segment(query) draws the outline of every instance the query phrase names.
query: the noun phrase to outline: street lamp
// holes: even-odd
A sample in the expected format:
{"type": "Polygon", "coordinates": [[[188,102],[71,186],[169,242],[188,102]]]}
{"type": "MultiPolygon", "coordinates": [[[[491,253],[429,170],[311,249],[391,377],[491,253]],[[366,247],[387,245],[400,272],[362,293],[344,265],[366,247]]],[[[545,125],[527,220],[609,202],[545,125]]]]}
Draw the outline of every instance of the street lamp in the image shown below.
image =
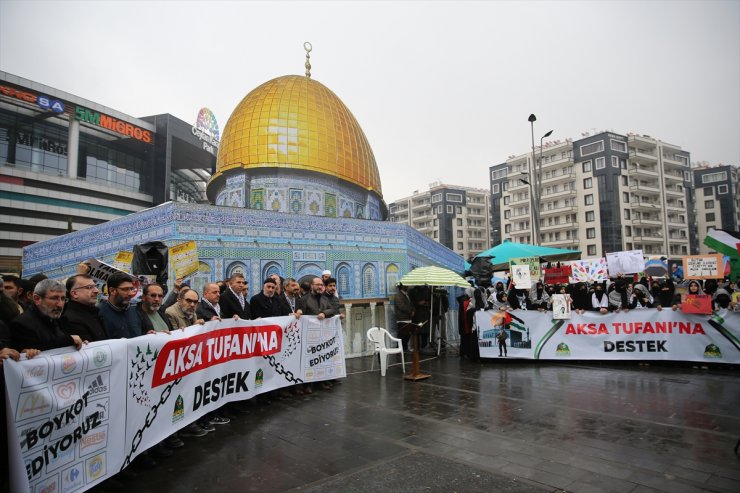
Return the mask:
{"type": "Polygon", "coordinates": [[[533,245],[539,245],[539,226],[538,210],[539,203],[535,204],[535,201],[539,201],[539,197],[534,197],[534,187],[531,185],[537,183],[535,173],[535,165],[536,167],[535,154],[534,127],[534,122],[536,121],[536,117],[534,114],[530,114],[528,120],[531,126],[532,164],[530,168],[530,178],[529,182],[532,196],[532,205],[531,216],[533,224],[532,230],[533,238],[533,245]]]}

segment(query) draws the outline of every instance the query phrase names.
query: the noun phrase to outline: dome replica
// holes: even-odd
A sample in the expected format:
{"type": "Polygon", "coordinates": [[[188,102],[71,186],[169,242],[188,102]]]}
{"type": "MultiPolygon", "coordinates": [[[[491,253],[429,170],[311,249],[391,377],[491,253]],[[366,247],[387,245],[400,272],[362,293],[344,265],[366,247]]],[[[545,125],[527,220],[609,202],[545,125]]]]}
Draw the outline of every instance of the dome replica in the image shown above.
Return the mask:
{"type": "Polygon", "coordinates": [[[207,185],[207,194],[211,204],[319,216],[385,220],[388,208],[383,200],[379,175],[373,152],[358,122],[340,99],[324,85],[311,79],[308,70],[306,76],[283,76],[269,81],[252,90],[238,105],[226,123],[219,146],[216,171],[207,185]]]}

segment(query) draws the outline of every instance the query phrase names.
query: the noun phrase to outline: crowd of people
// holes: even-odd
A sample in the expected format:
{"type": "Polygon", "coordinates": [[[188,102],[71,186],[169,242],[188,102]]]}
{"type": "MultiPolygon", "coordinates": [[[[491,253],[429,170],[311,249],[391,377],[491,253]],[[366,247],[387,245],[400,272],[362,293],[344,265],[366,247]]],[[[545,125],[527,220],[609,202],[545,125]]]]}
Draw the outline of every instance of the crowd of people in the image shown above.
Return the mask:
{"type": "MultiPolygon", "coordinates": [[[[65,283],[38,275],[28,279],[11,276],[3,276],[3,292],[0,297],[0,367],[7,358],[19,360],[22,354],[31,359],[44,351],[73,346],[79,350],[85,344],[110,339],[139,337],[145,335],[165,334],[209,321],[233,319],[251,320],[268,317],[313,315],[320,319],[340,316],[340,301],[336,288],[336,279],[327,271],[301,284],[293,278],[286,279],[274,274],[263,280],[260,291],[249,298],[249,285],[243,274],[235,274],[225,281],[207,283],[199,293],[180,279],[176,280],[173,289],[167,292],[164,286],[154,283],[143,286],[138,304],[131,303],[138,291],[133,277],[121,272],[112,274],[105,284],[106,296],[102,296],[99,282],[85,273],[84,263],[78,273],[68,278],[65,283]]],[[[313,392],[313,384],[303,384],[261,395],[248,402],[230,403],[187,426],[139,457],[138,462],[145,466],[157,465],[154,456],[167,457],[173,454],[173,450],[184,445],[183,439],[202,437],[250,410],[249,405],[268,404],[271,398],[287,398],[313,392]]],[[[319,383],[318,388],[329,390],[337,381],[319,383]]]]}
{"type": "MultiPolygon", "coordinates": [[[[740,303],[733,301],[733,293],[740,293],[740,280],[734,283],[727,279],[690,280],[679,285],[671,278],[660,279],[644,277],[637,279],[631,276],[620,275],[606,281],[590,283],[583,282],[563,284],[548,284],[538,281],[529,289],[520,289],[508,278],[506,282],[498,281],[492,287],[472,286],[457,298],[461,308],[459,312],[459,330],[461,338],[461,356],[466,355],[475,360],[476,344],[474,337],[474,322],[475,312],[481,310],[500,310],[505,311],[526,310],[553,311],[553,294],[563,294],[569,309],[578,314],[593,311],[605,314],[646,308],[680,310],[686,295],[709,295],[712,311],[723,309],[740,309],[740,303]]],[[[499,340],[501,355],[506,356],[505,340],[499,340]]]]}

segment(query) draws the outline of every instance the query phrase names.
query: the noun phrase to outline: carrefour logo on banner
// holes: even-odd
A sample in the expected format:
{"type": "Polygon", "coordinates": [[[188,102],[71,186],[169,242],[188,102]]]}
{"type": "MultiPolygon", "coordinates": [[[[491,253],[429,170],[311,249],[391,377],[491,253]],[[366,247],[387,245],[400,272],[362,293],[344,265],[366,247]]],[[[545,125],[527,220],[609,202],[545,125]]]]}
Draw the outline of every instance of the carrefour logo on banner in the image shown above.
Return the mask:
{"type": "Polygon", "coordinates": [[[83,486],[83,477],[81,464],[78,463],[62,472],[62,493],[65,493],[75,491],[79,489],[83,486]]]}

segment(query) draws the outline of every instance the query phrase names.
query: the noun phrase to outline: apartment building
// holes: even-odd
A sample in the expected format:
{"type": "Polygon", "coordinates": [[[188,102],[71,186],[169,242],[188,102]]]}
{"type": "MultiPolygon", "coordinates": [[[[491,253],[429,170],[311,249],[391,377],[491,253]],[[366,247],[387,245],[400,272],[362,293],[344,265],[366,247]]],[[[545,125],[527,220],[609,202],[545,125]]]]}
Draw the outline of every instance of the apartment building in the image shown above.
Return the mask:
{"type": "Polygon", "coordinates": [[[710,229],[721,229],[733,231],[740,231],[740,171],[736,166],[723,165],[713,166],[703,165],[693,169],[693,175],[695,187],[697,228],[699,240],[699,253],[710,253],[709,248],[701,241],[710,229]]]}
{"type": "Polygon", "coordinates": [[[488,190],[468,187],[433,183],[428,191],[415,191],[411,196],[403,198],[389,204],[389,221],[406,224],[445,246],[467,259],[491,247],[492,239],[490,195],[488,190]]]}
{"type": "Polygon", "coordinates": [[[640,249],[647,255],[678,256],[698,252],[695,218],[689,211],[694,211],[693,187],[689,153],[676,146],[645,135],[622,135],[611,132],[602,132],[595,135],[585,135],[580,139],[549,142],[531,152],[509,157],[505,162],[490,167],[490,186],[493,216],[492,228],[503,232],[496,242],[506,239],[517,242],[536,243],[546,246],[581,250],[585,257],[600,257],[609,252],[640,249]],[[537,209],[532,206],[538,176],[540,180],[540,198],[537,209]],[[539,214],[539,223],[534,225],[532,211],[539,214]]]}

